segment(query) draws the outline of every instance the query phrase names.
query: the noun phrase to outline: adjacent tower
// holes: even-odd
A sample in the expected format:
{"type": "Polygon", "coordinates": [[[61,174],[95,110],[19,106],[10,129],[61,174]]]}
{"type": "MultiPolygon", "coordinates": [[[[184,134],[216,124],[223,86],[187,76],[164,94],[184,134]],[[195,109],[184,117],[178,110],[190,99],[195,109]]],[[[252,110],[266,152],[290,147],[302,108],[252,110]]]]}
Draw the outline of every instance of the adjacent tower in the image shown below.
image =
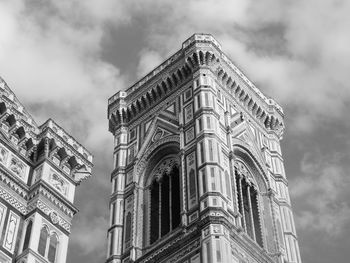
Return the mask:
{"type": "Polygon", "coordinates": [[[251,262],[301,263],[280,144],[284,128],[282,108],[273,100],[265,96],[232,62],[223,52],[220,44],[209,34],[195,34],[184,42],[180,50],[131,87],[112,96],[108,103],[109,130],[114,135],[114,169],[111,176],[112,192],[110,199],[110,226],[108,230],[108,249],[107,262],[119,263],[138,262],[234,263],[251,262]]]}
{"type": "Polygon", "coordinates": [[[4,81],[0,77],[0,263],[16,262],[21,263],[65,263],[67,252],[69,236],[73,217],[77,210],[74,204],[75,187],[83,180],[91,176],[92,162],[92,155],[62,128],[50,119],[43,124],[38,126],[4,81]]]}

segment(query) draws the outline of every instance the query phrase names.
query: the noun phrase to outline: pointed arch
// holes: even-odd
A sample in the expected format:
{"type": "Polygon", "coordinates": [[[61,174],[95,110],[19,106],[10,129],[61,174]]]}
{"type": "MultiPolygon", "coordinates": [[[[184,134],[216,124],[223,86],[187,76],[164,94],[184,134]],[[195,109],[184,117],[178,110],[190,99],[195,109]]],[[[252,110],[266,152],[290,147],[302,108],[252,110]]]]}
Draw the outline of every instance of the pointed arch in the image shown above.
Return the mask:
{"type": "Polygon", "coordinates": [[[0,105],[0,116],[6,113],[7,111],[7,107],[5,103],[6,102],[1,102],[0,105]]]}
{"type": "Polygon", "coordinates": [[[204,55],[202,51],[200,49],[199,54],[199,63],[200,65],[204,65],[205,61],[204,63],[204,55]]]}
{"type": "Polygon", "coordinates": [[[187,62],[184,68],[186,78],[191,74],[192,70],[190,66],[188,64],[187,62]]]}
{"type": "Polygon", "coordinates": [[[163,89],[164,94],[166,94],[168,90],[166,83],[163,81],[162,80],[161,85],[163,89]]]}
{"type": "Polygon", "coordinates": [[[151,90],[151,94],[154,102],[155,101],[157,100],[157,95],[154,89],[151,90]]]}
{"type": "Polygon", "coordinates": [[[5,122],[9,125],[7,126],[11,127],[16,123],[16,119],[14,115],[15,114],[11,114],[6,118],[5,122]]]}
{"type": "Polygon", "coordinates": [[[20,126],[16,131],[15,133],[18,137],[18,139],[23,139],[21,138],[25,137],[26,132],[25,131],[24,127],[22,126],[20,126]]]}
{"type": "Polygon", "coordinates": [[[173,72],[172,74],[172,83],[173,81],[175,88],[178,84],[178,80],[175,74],[173,72]]]}
{"type": "Polygon", "coordinates": [[[158,85],[155,87],[156,93],[157,91],[157,96],[160,97],[161,97],[162,93],[161,87],[158,85]]]}
{"type": "Polygon", "coordinates": [[[68,154],[65,148],[64,149],[63,147],[59,149],[57,153],[60,158],[61,161],[65,159],[68,155],[68,154]]]}
{"type": "Polygon", "coordinates": [[[192,55],[194,63],[195,63],[195,66],[199,65],[199,54],[198,56],[197,52],[194,52],[192,55]]]}
{"type": "Polygon", "coordinates": [[[248,144],[237,140],[233,140],[233,145],[234,149],[233,152],[236,157],[246,164],[255,176],[256,183],[259,189],[259,191],[265,193],[269,188],[268,173],[265,167],[264,162],[263,156],[257,150],[253,148],[248,144]]]}
{"type": "Polygon", "coordinates": [[[168,77],[167,76],[166,82],[170,90],[172,90],[173,86],[173,83],[172,83],[170,78],[168,77]]]}
{"type": "Polygon", "coordinates": [[[241,88],[238,84],[235,91],[235,97],[238,97],[239,92],[240,94],[241,88]]]}
{"type": "Polygon", "coordinates": [[[208,66],[210,64],[211,60],[211,58],[213,54],[207,51],[205,54],[205,62],[208,66]]]}
{"type": "Polygon", "coordinates": [[[231,77],[229,76],[226,83],[226,84],[229,88],[230,86],[233,81],[231,77]]]}
{"type": "Polygon", "coordinates": [[[222,82],[225,83],[225,82],[228,77],[228,75],[225,71],[222,77],[222,82]]]}
{"type": "Polygon", "coordinates": [[[152,103],[152,97],[151,92],[147,92],[145,97],[148,105],[151,105],[152,103]]]}
{"type": "Polygon", "coordinates": [[[141,98],[137,100],[136,103],[137,111],[140,112],[142,111],[142,108],[140,100],[141,102],[141,98]]]}
{"type": "Polygon", "coordinates": [[[195,62],[193,61],[191,56],[190,55],[187,59],[188,64],[187,64],[190,68],[194,69],[192,68],[195,68],[195,62]]]}
{"type": "Polygon", "coordinates": [[[58,246],[58,237],[56,233],[52,233],[50,237],[50,240],[48,254],[48,259],[50,263],[54,263],[56,259],[56,257],[58,246]]]}
{"type": "Polygon", "coordinates": [[[38,252],[41,256],[45,257],[46,253],[46,247],[49,235],[49,231],[46,225],[44,225],[41,229],[40,234],[38,246],[38,252]]]}
{"type": "Polygon", "coordinates": [[[182,82],[184,78],[180,70],[181,69],[177,69],[177,73],[176,71],[178,77],[180,81],[181,82],[182,82]]]}
{"type": "Polygon", "coordinates": [[[146,108],[147,106],[147,102],[145,96],[142,96],[141,99],[141,103],[143,108],[146,108]]]}

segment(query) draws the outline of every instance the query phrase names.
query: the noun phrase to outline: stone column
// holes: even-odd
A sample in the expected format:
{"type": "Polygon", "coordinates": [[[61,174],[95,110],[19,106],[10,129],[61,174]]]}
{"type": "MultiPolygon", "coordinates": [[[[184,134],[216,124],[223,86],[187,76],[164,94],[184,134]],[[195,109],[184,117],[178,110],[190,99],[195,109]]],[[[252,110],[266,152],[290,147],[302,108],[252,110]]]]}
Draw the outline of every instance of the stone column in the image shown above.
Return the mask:
{"type": "Polygon", "coordinates": [[[247,188],[247,195],[248,199],[249,211],[251,223],[253,238],[255,241],[256,239],[255,233],[254,220],[253,215],[252,202],[251,198],[250,185],[248,185],[247,188]]]}

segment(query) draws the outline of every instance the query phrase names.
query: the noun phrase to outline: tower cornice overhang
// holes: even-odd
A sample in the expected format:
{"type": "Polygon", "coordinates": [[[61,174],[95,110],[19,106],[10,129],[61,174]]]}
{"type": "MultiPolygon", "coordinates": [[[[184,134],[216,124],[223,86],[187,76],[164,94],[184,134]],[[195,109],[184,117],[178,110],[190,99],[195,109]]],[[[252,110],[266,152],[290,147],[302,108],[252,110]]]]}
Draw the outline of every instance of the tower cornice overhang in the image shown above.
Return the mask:
{"type": "Polygon", "coordinates": [[[276,132],[277,136],[281,138],[284,130],[284,114],[281,106],[272,99],[265,96],[227,56],[222,50],[218,41],[210,34],[195,34],[182,43],[182,48],[160,65],[140,80],[126,90],[118,92],[109,99],[108,104],[108,108],[109,130],[113,133],[116,126],[128,123],[149,108],[181,86],[186,79],[193,79],[189,77],[196,71],[201,68],[209,68],[216,76],[218,80],[217,84],[233,96],[236,101],[240,102],[241,106],[248,110],[253,117],[260,122],[269,130],[276,132]]]}

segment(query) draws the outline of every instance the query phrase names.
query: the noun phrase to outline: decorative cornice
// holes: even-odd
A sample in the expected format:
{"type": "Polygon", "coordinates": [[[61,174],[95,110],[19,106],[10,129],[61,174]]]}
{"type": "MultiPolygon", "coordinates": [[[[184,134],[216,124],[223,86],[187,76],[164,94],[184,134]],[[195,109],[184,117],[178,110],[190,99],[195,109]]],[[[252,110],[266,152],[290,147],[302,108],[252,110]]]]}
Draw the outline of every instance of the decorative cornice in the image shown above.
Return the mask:
{"type": "Polygon", "coordinates": [[[281,138],[284,130],[283,118],[284,114],[282,108],[273,100],[265,96],[232,62],[221,50],[221,46],[211,34],[195,34],[184,42],[181,49],[161,65],[147,75],[134,85],[126,90],[117,93],[109,99],[108,114],[108,118],[110,122],[110,131],[113,132],[115,126],[122,123],[127,123],[141,113],[150,108],[161,99],[166,97],[187,79],[189,75],[201,67],[209,67],[220,81],[217,83],[230,90],[229,94],[234,94],[235,100],[242,103],[245,109],[249,111],[252,116],[262,122],[266,129],[275,131],[277,135],[281,138]]]}
{"type": "MultiPolygon", "coordinates": [[[[1,168],[0,171],[0,181],[2,181],[8,187],[19,195],[25,199],[27,199],[28,195],[28,190],[29,188],[23,183],[19,180],[15,180],[11,178],[11,174],[7,175],[7,173],[3,172],[1,168]]],[[[1,163],[0,165],[1,167],[1,163]]]]}

